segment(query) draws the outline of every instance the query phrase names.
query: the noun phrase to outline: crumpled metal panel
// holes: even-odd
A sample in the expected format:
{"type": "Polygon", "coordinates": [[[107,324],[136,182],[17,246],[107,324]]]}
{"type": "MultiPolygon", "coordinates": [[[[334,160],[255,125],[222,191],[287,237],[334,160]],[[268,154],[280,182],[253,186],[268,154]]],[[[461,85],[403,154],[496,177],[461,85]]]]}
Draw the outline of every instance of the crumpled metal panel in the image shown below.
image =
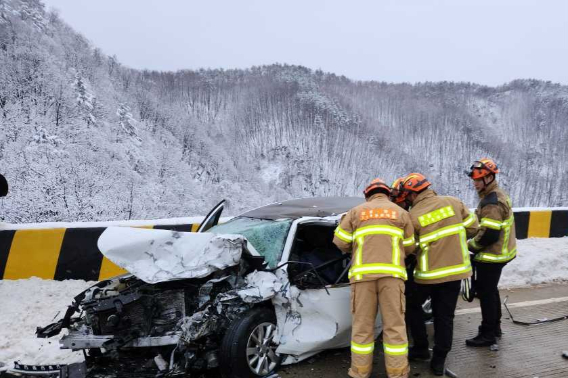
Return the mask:
{"type": "Polygon", "coordinates": [[[242,235],[219,235],[207,233],[188,233],[165,230],[143,229],[120,227],[108,227],[98,240],[98,246],[105,257],[145,282],[152,284],[174,280],[206,277],[215,271],[239,264],[246,240],[242,235]]]}

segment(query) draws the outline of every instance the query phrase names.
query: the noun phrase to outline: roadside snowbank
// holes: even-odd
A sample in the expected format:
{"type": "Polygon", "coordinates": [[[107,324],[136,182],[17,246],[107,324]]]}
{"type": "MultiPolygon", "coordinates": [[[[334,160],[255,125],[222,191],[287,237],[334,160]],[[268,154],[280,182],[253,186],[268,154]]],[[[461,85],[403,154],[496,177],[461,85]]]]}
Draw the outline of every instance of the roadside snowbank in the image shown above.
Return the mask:
{"type": "Polygon", "coordinates": [[[561,282],[568,282],[568,237],[562,238],[534,238],[519,240],[517,241],[518,251],[518,257],[508,264],[504,270],[500,282],[500,288],[524,287],[539,284],[561,282]]]}
{"type": "MultiPolygon", "coordinates": [[[[59,349],[59,335],[49,339],[35,339],[35,330],[37,326],[44,326],[60,318],[74,297],[93,283],[72,280],[59,282],[33,278],[28,280],[0,281],[0,361],[12,366],[12,362],[17,360],[29,364],[69,363],[81,361],[83,357],[81,353],[59,349]]],[[[501,281],[500,288],[508,288],[550,283],[568,282],[568,237],[564,238],[538,239],[527,239],[518,241],[519,256],[505,268],[501,281]]]]}

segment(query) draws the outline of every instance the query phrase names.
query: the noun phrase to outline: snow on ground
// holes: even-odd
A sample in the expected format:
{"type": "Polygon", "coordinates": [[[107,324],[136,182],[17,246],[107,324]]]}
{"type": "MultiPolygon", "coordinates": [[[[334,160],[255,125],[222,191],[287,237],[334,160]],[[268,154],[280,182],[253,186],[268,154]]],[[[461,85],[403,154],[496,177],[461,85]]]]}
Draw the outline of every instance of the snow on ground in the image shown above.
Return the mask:
{"type": "MultiPolygon", "coordinates": [[[[88,287],[93,283],[77,280],[70,280],[60,282],[33,278],[26,280],[0,280],[0,361],[12,366],[12,362],[17,360],[29,364],[69,363],[83,360],[82,353],[59,350],[58,341],[61,335],[48,339],[35,339],[35,330],[37,326],[44,326],[57,320],[61,317],[74,296],[88,287]]],[[[550,283],[568,282],[568,237],[563,238],[539,239],[527,239],[518,241],[519,256],[504,269],[500,287],[505,288],[519,287],[550,283]]]]}
{"type": "Polygon", "coordinates": [[[35,277],[27,280],[0,280],[0,361],[11,367],[13,362],[19,360],[23,363],[40,364],[67,363],[82,361],[83,357],[82,352],[71,352],[67,350],[59,350],[58,336],[48,339],[36,339],[35,334],[36,327],[45,326],[57,320],[63,316],[67,307],[72,302],[72,298],[94,283],[79,280],[55,281],[39,279],[35,277]]]}
{"type": "Polygon", "coordinates": [[[568,237],[562,238],[534,238],[517,240],[518,254],[517,258],[508,264],[503,271],[500,283],[500,288],[506,288],[521,287],[545,283],[568,282],[568,237]]]}

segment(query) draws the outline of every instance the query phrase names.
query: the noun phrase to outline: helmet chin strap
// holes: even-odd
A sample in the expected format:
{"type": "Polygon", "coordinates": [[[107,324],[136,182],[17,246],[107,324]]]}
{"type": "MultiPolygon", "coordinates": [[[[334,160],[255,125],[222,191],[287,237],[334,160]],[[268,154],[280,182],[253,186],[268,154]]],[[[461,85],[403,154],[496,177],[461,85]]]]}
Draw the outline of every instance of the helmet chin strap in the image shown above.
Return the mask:
{"type": "Polygon", "coordinates": [[[487,186],[488,186],[495,181],[495,176],[494,174],[490,174],[490,175],[483,177],[484,188],[483,186],[482,190],[483,190],[487,188],[487,186]],[[486,179],[487,178],[491,178],[491,181],[487,182],[486,179]]]}

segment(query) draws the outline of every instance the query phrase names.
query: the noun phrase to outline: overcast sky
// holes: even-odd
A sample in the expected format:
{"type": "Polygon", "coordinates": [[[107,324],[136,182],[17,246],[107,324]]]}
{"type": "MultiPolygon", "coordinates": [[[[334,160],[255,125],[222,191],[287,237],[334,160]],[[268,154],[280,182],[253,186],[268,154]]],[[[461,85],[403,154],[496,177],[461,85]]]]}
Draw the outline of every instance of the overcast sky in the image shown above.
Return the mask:
{"type": "Polygon", "coordinates": [[[43,0],[49,8],[57,8],[63,19],[108,54],[117,56],[122,63],[134,68],[165,70],[208,68],[244,68],[256,65],[279,63],[297,64],[343,75],[353,79],[396,82],[439,81],[468,81],[495,86],[517,78],[535,78],[568,84],[568,0],[319,0],[43,0]]]}

